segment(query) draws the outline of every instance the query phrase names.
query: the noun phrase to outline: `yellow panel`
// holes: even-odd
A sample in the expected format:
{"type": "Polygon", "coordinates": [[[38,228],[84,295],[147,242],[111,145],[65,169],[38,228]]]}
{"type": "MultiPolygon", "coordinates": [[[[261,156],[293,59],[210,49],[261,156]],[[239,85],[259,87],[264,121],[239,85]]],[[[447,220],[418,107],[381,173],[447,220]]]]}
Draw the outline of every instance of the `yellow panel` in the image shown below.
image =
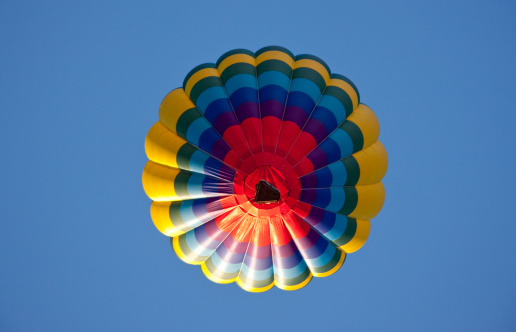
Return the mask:
{"type": "Polygon", "coordinates": [[[186,141],[176,135],[159,122],[152,126],[147,135],[145,142],[145,149],[148,159],[160,164],[166,165],[172,167],[178,167],[177,162],[177,154],[179,150],[186,142],[186,141]]]}
{"type": "Polygon", "coordinates": [[[337,265],[335,267],[328,271],[323,273],[313,273],[314,277],[325,277],[330,275],[338,271],[344,262],[346,255],[343,251],[342,254],[337,265]]]}
{"type": "Polygon", "coordinates": [[[177,236],[172,238],[172,242],[173,248],[178,257],[183,261],[188,264],[195,265],[199,265],[203,263],[202,261],[195,261],[188,258],[182,251],[179,244],[179,236],[178,238],[177,236]]]}
{"type": "Polygon", "coordinates": [[[174,201],[181,200],[176,194],[174,188],[174,181],[179,171],[178,169],[171,168],[157,164],[151,161],[149,161],[144,168],[142,176],[142,182],[144,190],[149,198],[150,198],[154,201],[174,201]]]}
{"type": "Polygon", "coordinates": [[[212,274],[207,267],[205,262],[204,261],[201,265],[201,268],[203,272],[206,276],[209,279],[214,282],[222,284],[228,284],[234,282],[237,278],[237,277],[227,280],[229,279],[222,279],[212,274]]]}
{"type": "Polygon", "coordinates": [[[367,240],[370,233],[370,221],[358,219],[356,219],[357,224],[357,228],[355,234],[351,240],[347,243],[339,248],[347,253],[351,253],[356,251],[360,249],[364,245],[367,240]]]}
{"type": "Polygon", "coordinates": [[[353,154],[354,157],[358,163],[360,168],[360,177],[357,183],[358,186],[379,183],[385,175],[388,167],[388,159],[386,151],[383,145],[380,141],[377,141],[365,149],[353,154]]]}
{"type": "Polygon", "coordinates": [[[310,273],[306,280],[299,284],[291,286],[284,285],[275,280],[275,284],[278,288],[289,291],[297,290],[307,285],[311,280],[313,276],[312,273],[310,273]]]}
{"type": "Polygon", "coordinates": [[[201,80],[201,79],[212,76],[219,77],[219,75],[217,69],[213,68],[205,68],[200,70],[191,76],[187,82],[185,86],[185,92],[189,97],[191,92],[191,91],[195,84],[201,80]]]}
{"type": "Polygon", "coordinates": [[[182,88],[178,88],[170,92],[163,100],[160,106],[159,111],[159,118],[161,123],[170,130],[175,133],[177,133],[176,128],[179,117],[187,110],[196,107],[193,103],[188,97],[182,88]]]}
{"type": "Polygon", "coordinates": [[[354,90],[350,84],[342,80],[333,78],[334,79],[331,79],[327,85],[330,86],[334,86],[338,87],[346,92],[349,96],[352,102],[353,106],[353,110],[355,110],[358,106],[358,97],[355,90],[354,90]]]}
{"type": "Polygon", "coordinates": [[[357,205],[354,211],[348,215],[349,217],[359,219],[370,220],[376,216],[380,211],[383,205],[385,198],[385,192],[383,184],[380,182],[375,184],[362,186],[356,186],[358,196],[358,200],[357,205]]]}
{"type": "Polygon", "coordinates": [[[270,289],[274,286],[274,282],[271,283],[271,284],[264,287],[258,288],[253,287],[244,283],[240,278],[237,278],[236,282],[241,288],[247,291],[255,293],[264,292],[270,289]]]}
{"type": "Polygon", "coordinates": [[[171,202],[152,202],[150,211],[153,222],[157,229],[164,234],[170,237],[173,237],[185,233],[185,232],[178,229],[174,226],[170,218],[169,210],[171,202]]]}
{"type": "Polygon", "coordinates": [[[268,51],[261,54],[255,59],[256,61],[256,66],[265,61],[274,59],[283,61],[291,67],[293,66],[294,62],[294,60],[287,54],[283,52],[279,51],[268,51]]]}
{"type": "Polygon", "coordinates": [[[238,63],[247,63],[253,65],[251,66],[255,66],[255,61],[254,57],[251,56],[246,54],[235,54],[230,56],[225,59],[219,64],[218,69],[219,74],[220,74],[228,67],[233,64],[238,63]]]}
{"type": "Polygon", "coordinates": [[[302,67],[305,67],[310,68],[316,71],[322,76],[326,83],[330,80],[330,75],[324,66],[318,62],[314,60],[308,59],[300,59],[302,60],[297,60],[294,64],[294,69],[302,67]]]}
{"type": "Polygon", "coordinates": [[[373,111],[367,106],[363,104],[359,104],[359,105],[347,119],[347,120],[351,121],[357,125],[361,129],[364,139],[364,144],[363,149],[371,145],[378,140],[380,129],[379,123],[377,118],[373,111]]]}

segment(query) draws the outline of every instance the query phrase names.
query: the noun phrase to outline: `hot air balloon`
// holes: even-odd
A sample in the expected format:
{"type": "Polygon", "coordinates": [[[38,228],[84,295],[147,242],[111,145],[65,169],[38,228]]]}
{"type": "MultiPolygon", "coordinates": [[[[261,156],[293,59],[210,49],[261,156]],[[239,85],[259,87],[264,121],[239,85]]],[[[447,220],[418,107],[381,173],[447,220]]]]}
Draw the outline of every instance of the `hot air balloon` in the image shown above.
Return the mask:
{"type": "Polygon", "coordinates": [[[363,247],[370,231],[370,220],[378,214],[383,205],[385,194],[381,180],[387,171],[387,154],[379,138],[379,123],[373,111],[361,102],[357,87],[345,76],[332,73],[326,63],[317,57],[304,54],[295,56],[286,48],[271,46],[252,52],[241,48],[223,54],[217,62],[199,65],[189,72],[182,85],[165,96],[159,109],[159,120],[149,131],[144,145],[149,160],[144,169],[142,179],[144,189],[151,201],[151,217],[157,229],[170,238],[174,252],[186,263],[198,265],[209,279],[218,283],[235,282],[246,291],[263,292],[275,286],[285,290],[295,290],[303,287],[314,277],[324,277],[334,273],[341,267],[347,255],[363,247]]]}

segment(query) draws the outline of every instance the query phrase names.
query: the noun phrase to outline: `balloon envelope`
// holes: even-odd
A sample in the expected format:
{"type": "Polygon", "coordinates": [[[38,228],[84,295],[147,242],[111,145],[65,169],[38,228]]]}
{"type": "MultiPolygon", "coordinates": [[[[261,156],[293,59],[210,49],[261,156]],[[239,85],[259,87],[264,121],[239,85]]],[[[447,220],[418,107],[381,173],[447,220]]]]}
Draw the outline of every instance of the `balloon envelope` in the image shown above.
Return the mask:
{"type": "Polygon", "coordinates": [[[219,283],[237,282],[243,289],[255,292],[266,291],[275,285],[281,289],[294,290],[305,286],[312,278],[328,276],[340,268],[348,254],[361,248],[368,237],[371,219],[377,215],[382,207],[385,193],[381,180],[387,171],[387,154],[379,140],[379,122],[370,108],[361,103],[357,88],[347,77],[333,73],[321,59],[311,55],[294,55],[285,48],[271,46],[253,52],[242,49],[227,52],[214,63],[201,64],[189,72],[181,87],[170,92],[161,103],[158,122],[150,129],[145,142],[145,149],[149,160],[144,169],[142,179],[144,190],[152,200],[151,217],[158,230],[170,237],[173,248],[179,257],[187,263],[199,265],[208,278],[219,283]]]}

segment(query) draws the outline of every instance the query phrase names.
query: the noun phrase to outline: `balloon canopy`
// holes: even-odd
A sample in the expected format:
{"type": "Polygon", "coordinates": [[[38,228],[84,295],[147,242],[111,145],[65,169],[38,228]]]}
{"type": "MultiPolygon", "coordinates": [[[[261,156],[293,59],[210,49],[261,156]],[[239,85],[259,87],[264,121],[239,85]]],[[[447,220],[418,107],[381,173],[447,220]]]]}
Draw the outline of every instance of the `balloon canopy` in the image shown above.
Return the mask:
{"type": "Polygon", "coordinates": [[[303,54],[295,56],[285,48],[272,46],[253,52],[243,49],[233,50],[222,55],[217,62],[199,65],[189,72],[181,87],[170,92],[161,103],[158,122],[148,132],[144,146],[149,160],[144,169],[142,179],[144,190],[152,200],[151,217],[158,230],[170,237],[173,249],[184,262],[199,265],[209,279],[218,283],[236,282],[245,290],[255,292],[266,291],[275,285],[283,290],[295,290],[304,286],[314,277],[324,277],[334,273],[341,267],[347,255],[362,247],[369,235],[371,219],[377,215],[382,207],[385,195],[381,181],[387,170],[387,153],[378,139],[380,130],[378,121],[371,109],[362,103],[356,86],[345,76],[331,73],[325,62],[315,56],[303,54]]]}

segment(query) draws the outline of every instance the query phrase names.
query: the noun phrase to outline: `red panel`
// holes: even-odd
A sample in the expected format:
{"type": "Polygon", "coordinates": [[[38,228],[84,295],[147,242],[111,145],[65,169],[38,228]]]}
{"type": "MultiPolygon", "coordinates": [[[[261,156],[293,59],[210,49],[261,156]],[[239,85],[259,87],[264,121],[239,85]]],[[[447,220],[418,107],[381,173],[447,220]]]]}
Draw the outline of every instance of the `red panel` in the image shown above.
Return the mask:
{"type": "Polygon", "coordinates": [[[270,245],[271,243],[270,233],[269,218],[267,217],[262,217],[258,218],[252,235],[251,242],[255,245],[259,246],[263,246],[270,245]]]}
{"type": "Polygon", "coordinates": [[[303,202],[298,202],[298,203],[292,210],[298,215],[302,218],[306,217],[310,212],[311,208],[311,206],[303,202]]]}
{"type": "Polygon", "coordinates": [[[279,246],[284,245],[290,242],[292,238],[281,217],[271,217],[270,222],[270,232],[271,240],[272,244],[279,246]]]}
{"type": "Polygon", "coordinates": [[[314,171],[314,167],[312,163],[308,158],[303,158],[294,168],[294,170],[297,175],[297,176],[302,177],[302,176],[312,172],[314,171]]]}
{"type": "Polygon", "coordinates": [[[296,138],[297,138],[301,131],[297,124],[293,122],[289,121],[283,121],[277,145],[276,152],[277,156],[285,157],[289,151],[296,138]]]}
{"type": "Polygon", "coordinates": [[[216,224],[219,229],[225,232],[230,232],[241,219],[244,215],[243,211],[240,209],[236,208],[227,214],[222,215],[216,218],[215,219],[216,224]]]}
{"type": "Polygon", "coordinates": [[[228,128],[224,133],[223,138],[228,144],[243,160],[249,157],[251,154],[250,150],[241,128],[237,124],[228,128]]]}
{"type": "Polygon", "coordinates": [[[229,196],[228,196],[220,198],[219,200],[223,209],[228,209],[236,206],[237,204],[236,197],[233,195],[229,196]]]}
{"type": "Polygon", "coordinates": [[[254,118],[248,118],[241,123],[241,127],[244,134],[246,138],[252,153],[257,153],[263,151],[262,144],[263,146],[262,139],[261,123],[260,119],[254,118]]]}
{"type": "MultiPolygon", "coordinates": [[[[245,243],[249,242],[251,239],[252,232],[257,219],[255,216],[245,215],[240,223],[231,233],[232,237],[237,241],[245,243]]],[[[229,247],[230,251],[237,252],[237,248],[229,247]]]]}
{"type": "Polygon", "coordinates": [[[293,238],[297,239],[302,238],[306,236],[310,230],[310,226],[291,211],[283,215],[283,219],[285,223],[293,238]]]}
{"type": "Polygon", "coordinates": [[[302,131],[294,144],[291,149],[287,157],[287,161],[293,165],[297,163],[302,159],[317,146],[315,138],[310,134],[302,131]]]}
{"type": "Polygon", "coordinates": [[[231,150],[226,155],[223,161],[226,164],[234,168],[234,169],[238,169],[242,162],[242,161],[235,151],[231,150]]]}
{"type": "Polygon", "coordinates": [[[268,116],[260,120],[262,123],[263,152],[274,152],[276,148],[276,142],[277,144],[278,137],[282,122],[281,120],[273,116],[268,116]]]}

